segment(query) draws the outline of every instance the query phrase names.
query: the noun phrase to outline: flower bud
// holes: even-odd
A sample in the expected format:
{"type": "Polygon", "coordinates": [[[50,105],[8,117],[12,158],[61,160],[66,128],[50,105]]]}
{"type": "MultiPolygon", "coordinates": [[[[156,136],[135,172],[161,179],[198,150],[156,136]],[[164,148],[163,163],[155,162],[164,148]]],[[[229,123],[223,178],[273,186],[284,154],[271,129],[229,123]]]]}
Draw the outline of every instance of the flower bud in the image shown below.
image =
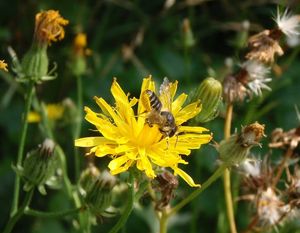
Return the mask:
{"type": "Polygon", "coordinates": [[[202,106],[201,112],[199,113],[195,119],[197,122],[202,123],[210,121],[217,117],[218,113],[218,108],[221,102],[222,98],[222,86],[220,82],[213,78],[205,78],[207,79],[203,80],[195,92],[193,97],[192,100],[195,101],[195,100],[200,99],[202,106]]]}
{"type": "Polygon", "coordinates": [[[116,178],[109,173],[109,172],[105,170],[100,175],[98,179],[96,179],[94,183],[90,186],[89,190],[87,190],[87,194],[85,200],[86,203],[90,209],[92,213],[93,213],[98,216],[102,213],[111,205],[112,201],[112,190],[116,182],[116,178]]]}
{"type": "Polygon", "coordinates": [[[100,175],[100,171],[99,170],[94,164],[90,163],[87,168],[83,171],[82,172],[79,179],[79,192],[80,192],[82,196],[86,196],[87,191],[91,189],[94,183],[96,182],[100,175]]]}
{"type": "Polygon", "coordinates": [[[45,195],[46,193],[44,188],[44,184],[54,175],[56,166],[56,157],[54,153],[55,143],[50,139],[45,139],[42,145],[40,145],[38,149],[28,153],[27,157],[24,161],[23,168],[21,174],[25,181],[24,190],[28,191],[34,187],[34,186],[38,186],[40,192],[45,195]]]}
{"type": "Polygon", "coordinates": [[[184,19],[182,24],[183,40],[183,44],[185,48],[189,48],[194,46],[195,44],[195,39],[192,31],[190,26],[190,22],[187,18],[185,19],[184,19]]]}
{"type": "Polygon", "coordinates": [[[220,154],[220,159],[229,166],[240,165],[246,158],[251,147],[261,144],[259,142],[264,135],[264,126],[256,122],[254,123],[242,128],[242,132],[238,134],[234,134],[227,139],[223,140],[220,144],[218,150],[220,154]]]}
{"type": "Polygon", "coordinates": [[[43,76],[44,77],[47,76],[49,62],[47,54],[47,44],[39,44],[33,43],[33,44],[22,60],[22,70],[26,79],[31,79],[37,81],[41,80],[43,76]]]}

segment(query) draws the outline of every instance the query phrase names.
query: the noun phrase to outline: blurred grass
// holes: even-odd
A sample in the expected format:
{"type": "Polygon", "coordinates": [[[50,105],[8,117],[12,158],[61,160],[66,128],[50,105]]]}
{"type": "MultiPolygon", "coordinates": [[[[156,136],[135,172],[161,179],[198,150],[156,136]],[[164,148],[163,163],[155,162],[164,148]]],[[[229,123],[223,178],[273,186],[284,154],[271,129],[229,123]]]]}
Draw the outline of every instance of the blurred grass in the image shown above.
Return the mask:
{"type": "MultiPolygon", "coordinates": [[[[11,45],[21,57],[30,46],[34,24],[34,15],[41,10],[56,9],[70,21],[65,38],[62,42],[52,45],[49,49],[50,61],[56,61],[58,65],[58,79],[44,84],[38,87],[38,96],[47,103],[58,102],[69,96],[76,101],[76,83],[69,66],[72,41],[76,33],[80,31],[87,33],[88,39],[88,46],[94,52],[88,59],[88,73],[83,77],[84,105],[97,109],[92,97],[96,95],[112,101],[109,90],[113,77],[117,77],[122,87],[134,96],[138,96],[141,80],[150,73],[159,84],[165,75],[171,80],[179,80],[179,90],[188,92],[209,74],[209,70],[213,70],[218,80],[224,77],[224,58],[231,57],[236,60],[242,59],[244,51],[240,49],[239,44],[236,40],[240,33],[227,26],[233,22],[240,23],[245,20],[249,20],[255,26],[251,34],[258,28],[271,27],[273,22],[270,16],[276,11],[276,6],[270,1],[204,1],[194,6],[187,6],[185,1],[179,1],[169,10],[163,10],[164,1],[119,0],[95,1],[73,1],[69,0],[55,1],[46,0],[38,1],[21,1],[0,1],[1,14],[0,43],[0,58],[10,62],[6,48],[11,45]],[[188,52],[190,79],[186,79],[186,62],[181,40],[181,22],[186,17],[190,19],[197,45],[188,52]],[[131,43],[141,29],[145,30],[142,44],[134,49],[134,53],[139,62],[125,61],[122,55],[122,47],[131,43]]],[[[256,98],[245,105],[236,106],[235,111],[233,129],[250,122],[257,120],[265,124],[267,135],[276,127],[288,129],[299,125],[294,107],[300,100],[300,63],[299,56],[297,53],[281,77],[273,79],[272,85],[273,91],[265,94],[263,98],[256,98]]],[[[1,108],[0,121],[1,142],[0,177],[0,198],[1,202],[0,215],[0,229],[2,229],[8,217],[13,187],[14,175],[10,167],[16,159],[17,149],[20,134],[21,118],[24,103],[22,95],[16,90],[8,103],[1,108]]],[[[219,180],[179,214],[186,220],[170,227],[170,233],[185,232],[217,232],[226,233],[225,221],[222,184],[219,180]]],[[[217,152],[210,146],[206,146],[189,157],[188,169],[196,181],[204,182],[212,172],[216,164],[217,152]]],[[[72,232],[70,221],[54,219],[45,220],[25,217],[17,226],[14,232],[55,232],[59,233],[72,232]]],[[[68,207],[64,195],[51,190],[46,198],[35,194],[33,205],[40,209],[55,209],[68,207]]],[[[135,211],[123,232],[150,232],[151,227],[144,219],[143,212],[135,211]]],[[[73,164],[73,144],[71,134],[66,131],[64,126],[59,126],[56,132],[58,140],[66,151],[68,163],[73,164]]],[[[25,151],[33,148],[43,140],[36,125],[31,125],[25,151]]],[[[245,228],[249,219],[249,206],[242,204],[237,210],[236,216],[239,229],[245,228]]],[[[214,139],[219,142],[222,137],[223,119],[219,118],[205,125],[214,133],[214,139]]],[[[107,232],[117,219],[110,220],[103,219],[103,224],[93,228],[96,231],[107,232]]],[[[299,221],[286,227],[279,232],[288,233],[299,232],[299,221]]],[[[182,197],[193,190],[181,181],[177,196],[182,197]]],[[[286,63],[293,52],[286,47],[286,55],[277,60],[279,65],[286,63]]],[[[2,99],[10,86],[1,78],[0,85],[2,99]]],[[[88,130],[92,127],[84,121],[82,135],[87,136],[93,134],[88,130]]],[[[300,8],[299,4],[292,7],[295,12],[299,12],[300,8]]]]}

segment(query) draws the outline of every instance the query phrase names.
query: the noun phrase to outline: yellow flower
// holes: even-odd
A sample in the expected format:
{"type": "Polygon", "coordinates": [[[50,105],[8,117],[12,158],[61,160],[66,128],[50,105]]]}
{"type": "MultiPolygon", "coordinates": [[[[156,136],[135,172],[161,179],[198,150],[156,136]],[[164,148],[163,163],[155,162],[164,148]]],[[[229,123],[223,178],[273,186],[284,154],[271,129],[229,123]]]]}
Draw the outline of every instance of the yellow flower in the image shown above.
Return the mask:
{"type": "MultiPolygon", "coordinates": [[[[182,106],[188,95],[182,94],[173,101],[177,87],[177,82],[173,83],[171,87],[172,101],[172,112],[176,121],[178,135],[169,138],[163,137],[157,125],[150,126],[145,122],[146,118],[144,113],[146,109],[142,103],[135,98],[130,99],[123,91],[115,79],[110,90],[116,102],[116,106],[112,107],[102,98],[95,97],[94,99],[101,109],[103,113],[95,113],[89,108],[85,106],[86,115],[85,119],[94,125],[103,136],[91,137],[82,138],[75,140],[75,146],[82,147],[91,147],[89,154],[94,153],[99,157],[109,155],[112,159],[108,166],[113,175],[126,171],[132,166],[136,166],[139,170],[144,171],[149,178],[153,178],[156,176],[155,171],[157,167],[168,167],[173,169],[174,173],[182,177],[190,186],[196,187],[201,185],[195,184],[193,180],[189,175],[179,168],[179,164],[187,164],[188,162],[183,159],[181,155],[189,155],[192,149],[199,149],[202,144],[208,143],[211,139],[211,134],[201,134],[208,130],[202,127],[182,126],[183,123],[197,115],[201,109],[199,102],[195,102],[183,107],[182,106]],[[138,102],[136,114],[133,108],[138,102]]],[[[149,77],[143,80],[141,91],[141,95],[147,89],[155,92],[155,83],[149,77]]]]}
{"type": "MultiPolygon", "coordinates": [[[[53,120],[57,120],[62,118],[63,116],[64,111],[64,107],[60,104],[48,104],[46,107],[46,111],[48,119],[53,120]]],[[[40,113],[34,111],[30,111],[28,115],[27,120],[29,123],[37,123],[41,121],[41,117],[40,113]]]]}
{"type": "Polygon", "coordinates": [[[4,70],[4,71],[8,72],[7,66],[8,66],[6,62],[4,60],[0,60],[0,69],[4,70]]]}
{"type": "Polygon", "coordinates": [[[90,49],[86,48],[87,46],[87,37],[85,33],[78,33],[74,39],[73,44],[75,54],[79,56],[91,55],[92,51],[90,49]]]}
{"type": "Polygon", "coordinates": [[[35,22],[35,37],[39,42],[46,43],[50,44],[52,40],[53,41],[62,40],[65,34],[64,27],[62,26],[66,26],[69,22],[69,21],[61,17],[58,11],[53,10],[49,10],[47,11],[43,11],[37,14],[36,13],[35,22]]]}

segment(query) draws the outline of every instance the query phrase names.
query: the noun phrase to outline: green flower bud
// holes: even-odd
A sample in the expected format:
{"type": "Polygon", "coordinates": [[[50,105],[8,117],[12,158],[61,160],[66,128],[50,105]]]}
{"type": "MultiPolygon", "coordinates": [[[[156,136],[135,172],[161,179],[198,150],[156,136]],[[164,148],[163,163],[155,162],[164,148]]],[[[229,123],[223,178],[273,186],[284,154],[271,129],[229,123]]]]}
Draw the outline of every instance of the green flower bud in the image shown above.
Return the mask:
{"type": "Polygon", "coordinates": [[[189,48],[194,46],[196,42],[192,31],[190,25],[190,21],[188,19],[184,19],[182,25],[183,40],[183,44],[185,48],[189,48]]]}
{"type": "Polygon", "coordinates": [[[43,44],[33,43],[33,44],[29,50],[25,55],[22,61],[22,70],[26,79],[31,79],[35,81],[39,81],[43,79],[42,78],[47,76],[49,63],[47,53],[47,44],[43,44]]]}
{"type": "Polygon", "coordinates": [[[79,188],[79,192],[80,192],[82,196],[86,196],[87,191],[91,189],[96,181],[97,181],[100,175],[100,171],[99,170],[94,164],[90,163],[87,168],[83,171],[82,172],[79,179],[79,185],[78,183],[79,188]]]}
{"type": "Polygon", "coordinates": [[[73,61],[71,65],[71,69],[74,75],[76,76],[80,76],[86,73],[87,66],[86,62],[86,58],[83,56],[76,56],[73,61]]]}
{"type": "Polygon", "coordinates": [[[112,190],[116,182],[116,178],[113,176],[107,171],[103,171],[100,175],[98,179],[91,185],[89,190],[87,190],[87,194],[85,200],[85,201],[92,213],[96,215],[97,216],[101,215],[111,204],[113,195],[112,194],[112,190]]]}
{"type": "Polygon", "coordinates": [[[213,78],[205,78],[207,79],[203,80],[199,86],[194,93],[194,94],[192,98],[193,101],[200,99],[202,106],[201,112],[197,115],[195,119],[198,123],[202,123],[210,121],[217,117],[219,108],[220,103],[221,105],[222,95],[222,86],[220,82],[213,78]]]}
{"type": "Polygon", "coordinates": [[[242,163],[246,158],[250,149],[254,146],[260,145],[259,142],[264,135],[264,126],[256,122],[254,123],[242,128],[242,132],[238,134],[232,134],[229,138],[222,141],[221,142],[218,149],[220,155],[220,159],[229,166],[238,165],[242,163]]]}
{"type": "Polygon", "coordinates": [[[28,191],[37,186],[41,194],[45,195],[46,193],[44,185],[54,174],[56,169],[56,157],[54,153],[55,143],[50,139],[45,139],[42,145],[40,145],[38,149],[30,152],[28,154],[24,161],[23,167],[15,168],[16,172],[25,180],[24,191],[28,191]]]}

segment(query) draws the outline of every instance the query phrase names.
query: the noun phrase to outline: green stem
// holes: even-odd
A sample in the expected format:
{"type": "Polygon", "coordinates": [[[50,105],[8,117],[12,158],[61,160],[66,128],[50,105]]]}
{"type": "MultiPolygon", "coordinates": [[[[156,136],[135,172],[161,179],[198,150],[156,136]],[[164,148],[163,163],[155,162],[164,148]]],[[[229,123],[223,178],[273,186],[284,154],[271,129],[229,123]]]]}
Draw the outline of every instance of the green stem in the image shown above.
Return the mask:
{"type": "MultiPolygon", "coordinates": [[[[25,104],[25,108],[23,116],[23,123],[21,131],[21,136],[18,151],[17,163],[16,166],[21,166],[21,165],[23,158],[24,150],[27,134],[28,124],[27,120],[28,114],[30,110],[33,95],[34,91],[34,82],[30,81],[27,91],[25,104]]],[[[13,215],[17,212],[19,201],[20,181],[20,177],[16,174],[15,181],[14,192],[12,206],[10,215],[12,216],[13,215]]]]}
{"type": "Polygon", "coordinates": [[[204,182],[200,188],[194,191],[186,198],[179,203],[170,210],[168,214],[170,216],[174,214],[194,199],[206,189],[222,175],[224,171],[227,167],[225,164],[223,164],[204,182]]]}
{"type": "MultiPolygon", "coordinates": [[[[74,139],[76,139],[80,137],[81,129],[82,125],[82,121],[83,113],[82,115],[83,107],[83,103],[82,84],[82,79],[80,75],[79,74],[76,78],[77,82],[77,109],[76,123],[74,133],[74,139]]],[[[79,155],[78,150],[75,146],[74,148],[75,162],[74,167],[75,165],[75,179],[77,180],[79,176],[80,170],[80,159],[79,155]]]]}
{"type": "MultiPolygon", "coordinates": [[[[231,189],[230,170],[226,168],[223,175],[224,179],[223,181],[224,185],[224,193],[226,205],[227,217],[229,222],[230,230],[231,233],[237,233],[235,221],[234,216],[234,209],[233,205],[231,189]]],[[[224,138],[225,140],[229,138],[231,134],[231,127],[233,110],[233,106],[232,104],[228,104],[227,106],[225,119],[224,130],[224,138]]]]}
{"type": "Polygon", "coordinates": [[[80,211],[85,209],[82,207],[78,207],[80,208],[76,208],[68,210],[63,211],[51,212],[46,212],[35,210],[28,208],[25,209],[24,214],[31,216],[39,217],[44,218],[57,218],[66,216],[75,214],[80,211]]]}
{"type": "Polygon", "coordinates": [[[34,189],[32,189],[28,192],[27,192],[22,205],[10,218],[3,232],[4,233],[8,233],[12,232],[13,229],[15,225],[24,213],[25,208],[29,205],[32,198],[34,189]]]}
{"type": "Polygon", "coordinates": [[[160,221],[160,231],[158,232],[163,233],[167,233],[167,227],[169,215],[167,214],[165,210],[163,210],[161,214],[160,221]]]}
{"type": "Polygon", "coordinates": [[[110,233],[116,233],[123,227],[127,220],[133,208],[135,192],[134,191],[134,177],[131,171],[130,173],[129,182],[130,182],[128,186],[129,186],[129,194],[128,198],[127,205],[122,215],[119,220],[116,224],[109,232],[110,233]]]}

